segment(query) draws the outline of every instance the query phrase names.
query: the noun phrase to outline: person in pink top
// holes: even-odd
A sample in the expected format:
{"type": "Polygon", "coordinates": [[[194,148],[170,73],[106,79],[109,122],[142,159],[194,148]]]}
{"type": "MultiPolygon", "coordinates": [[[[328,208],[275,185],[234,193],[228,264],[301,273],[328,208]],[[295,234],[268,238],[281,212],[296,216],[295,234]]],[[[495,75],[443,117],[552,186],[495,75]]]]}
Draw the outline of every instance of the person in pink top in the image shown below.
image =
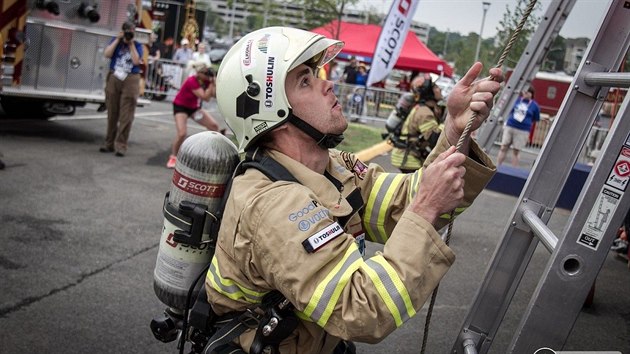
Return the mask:
{"type": "Polygon", "coordinates": [[[173,102],[173,107],[175,123],[177,132],[172,144],[172,151],[166,166],[168,168],[174,168],[176,164],[176,157],[180,147],[187,136],[187,118],[192,117],[194,121],[212,131],[219,131],[219,126],[215,119],[206,111],[202,108],[201,101],[209,101],[211,97],[216,97],[215,72],[203,62],[193,63],[193,68],[196,74],[187,78],[182,85],[173,102]]]}

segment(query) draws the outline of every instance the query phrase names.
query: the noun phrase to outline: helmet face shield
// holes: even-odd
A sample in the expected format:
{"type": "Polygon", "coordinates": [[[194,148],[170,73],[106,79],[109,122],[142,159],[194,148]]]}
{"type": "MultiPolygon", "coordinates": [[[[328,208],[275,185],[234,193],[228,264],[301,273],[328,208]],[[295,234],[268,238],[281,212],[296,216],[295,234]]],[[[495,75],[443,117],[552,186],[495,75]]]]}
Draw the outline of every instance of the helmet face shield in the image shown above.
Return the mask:
{"type": "Polygon", "coordinates": [[[305,64],[312,68],[317,68],[321,67],[336,57],[343,47],[344,43],[323,37],[321,37],[318,41],[309,46],[294,62],[289,69],[289,71],[293,69],[301,64],[305,64]]]}
{"type": "Polygon", "coordinates": [[[217,75],[217,100],[219,108],[228,125],[236,135],[241,152],[249,148],[261,136],[284,122],[288,119],[291,108],[285,92],[285,83],[288,72],[303,63],[313,67],[322,66],[336,56],[343,46],[343,42],[326,38],[316,33],[285,27],[269,27],[252,32],[242,38],[229,50],[222,62],[217,75]]]}

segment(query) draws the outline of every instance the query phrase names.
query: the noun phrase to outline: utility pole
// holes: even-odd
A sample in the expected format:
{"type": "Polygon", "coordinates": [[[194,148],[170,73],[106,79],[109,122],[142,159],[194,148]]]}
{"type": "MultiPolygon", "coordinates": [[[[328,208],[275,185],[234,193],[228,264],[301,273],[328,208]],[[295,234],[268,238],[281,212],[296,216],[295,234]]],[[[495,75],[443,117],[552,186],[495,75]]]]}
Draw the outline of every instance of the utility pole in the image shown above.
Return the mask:
{"type": "Polygon", "coordinates": [[[481,25],[476,49],[474,62],[477,62],[479,58],[480,48],[482,38],[482,34],[484,26],[486,14],[491,4],[491,3],[487,1],[483,1],[482,3],[483,13],[481,25]]]}
{"type": "Polygon", "coordinates": [[[234,26],[235,10],[236,4],[236,0],[232,0],[232,4],[230,22],[229,31],[229,35],[230,41],[233,37],[234,26]]]}
{"type": "Polygon", "coordinates": [[[442,53],[443,59],[445,58],[447,50],[447,46],[450,32],[450,30],[448,27],[447,30],[445,37],[444,48],[442,53]]]}

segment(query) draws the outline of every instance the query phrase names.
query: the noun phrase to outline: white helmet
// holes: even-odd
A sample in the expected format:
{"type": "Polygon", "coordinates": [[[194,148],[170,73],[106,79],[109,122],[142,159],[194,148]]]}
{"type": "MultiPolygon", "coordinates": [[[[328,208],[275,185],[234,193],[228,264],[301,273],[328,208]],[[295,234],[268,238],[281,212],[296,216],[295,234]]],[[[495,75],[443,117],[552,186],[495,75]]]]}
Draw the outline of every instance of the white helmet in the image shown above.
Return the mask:
{"type": "Polygon", "coordinates": [[[313,67],[321,67],[335,57],[343,46],[343,42],[327,38],[315,33],[287,27],[268,27],[249,33],[237,42],[226,54],[219,69],[216,82],[218,106],[228,125],[235,134],[239,144],[239,152],[245,151],[261,136],[287,121],[292,114],[285,90],[285,82],[288,72],[304,62],[313,67]]]}

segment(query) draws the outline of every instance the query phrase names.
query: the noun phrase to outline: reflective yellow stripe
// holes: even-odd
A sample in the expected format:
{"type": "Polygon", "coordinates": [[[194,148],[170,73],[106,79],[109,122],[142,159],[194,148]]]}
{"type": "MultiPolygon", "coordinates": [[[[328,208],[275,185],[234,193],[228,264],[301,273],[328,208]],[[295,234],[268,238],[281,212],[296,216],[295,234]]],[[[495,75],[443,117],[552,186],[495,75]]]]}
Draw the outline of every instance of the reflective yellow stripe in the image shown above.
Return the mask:
{"type": "Polygon", "coordinates": [[[414,309],[408,292],[398,275],[392,267],[381,255],[370,258],[362,265],[362,269],[368,274],[381,298],[393,317],[397,327],[399,327],[416,313],[414,309]]]}
{"type": "Polygon", "coordinates": [[[325,326],[332,313],[342,291],[350,279],[353,273],[364,263],[356,243],[352,242],[341,260],[334,268],[317,286],[310,300],[303,313],[311,318],[321,327],[325,326]]]}
{"type": "MultiPolygon", "coordinates": [[[[454,210],[454,216],[456,217],[458,216],[468,208],[465,207],[459,207],[454,210]]],[[[450,213],[440,214],[440,218],[448,220],[450,220],[450,213]]]]}
{"type": "Polygon", "coordinates": [[[429,121],[418,126],[420,133],[423,133],[434,128],[438,126],[436,121],[429,121]]]}
{"type": "Polygon", "coordinates": [[[406,169],[418,169],[422,166],[423,162],[410,153],[408,153],[404,166],[403,167],[403,162],[405,150],[395,148],[391,153],[391,164],[396,167],[402,167],[406,169]]]}
{"type": "Polygon", "coordinates": [[[410,203],[417,193],[419,185],[423,171],[422,169],[418,169],[420,170],[416,170],[410,178],[408,192],[408,202],[410,203]]]}
{"type": "Polygon", "coordinates": [[[385,243],[388,237],[384,227],[386,212],[394,193],[402,181],[405,175],[401,174],[382,173],[377,178],[371,191],[366,204],[366,209],[364,223],[369,239],[376,242],[385,243]]]}
{"type": "Polygon", "coordinates": [[[237,283],[229,279],[225,279],[221,275],[216,258],[214,256],[206,278],[215,290],[220,293],[233,300],[243,300],[250,303],[261,303],[263,296],[268,292],[258,292],[248,289],[237,283]]]}
{"type": "Polygon", "coordinates": [[[409,128],[408,130],[409,122],[410,122],[418,107],[419,106],[415,105],[414,106],[407,116],[404,123],[403,122],[403,126],[401,130],[401,135],[403,135],[406,137],[407,133],[408,135],[409,128]]]}

